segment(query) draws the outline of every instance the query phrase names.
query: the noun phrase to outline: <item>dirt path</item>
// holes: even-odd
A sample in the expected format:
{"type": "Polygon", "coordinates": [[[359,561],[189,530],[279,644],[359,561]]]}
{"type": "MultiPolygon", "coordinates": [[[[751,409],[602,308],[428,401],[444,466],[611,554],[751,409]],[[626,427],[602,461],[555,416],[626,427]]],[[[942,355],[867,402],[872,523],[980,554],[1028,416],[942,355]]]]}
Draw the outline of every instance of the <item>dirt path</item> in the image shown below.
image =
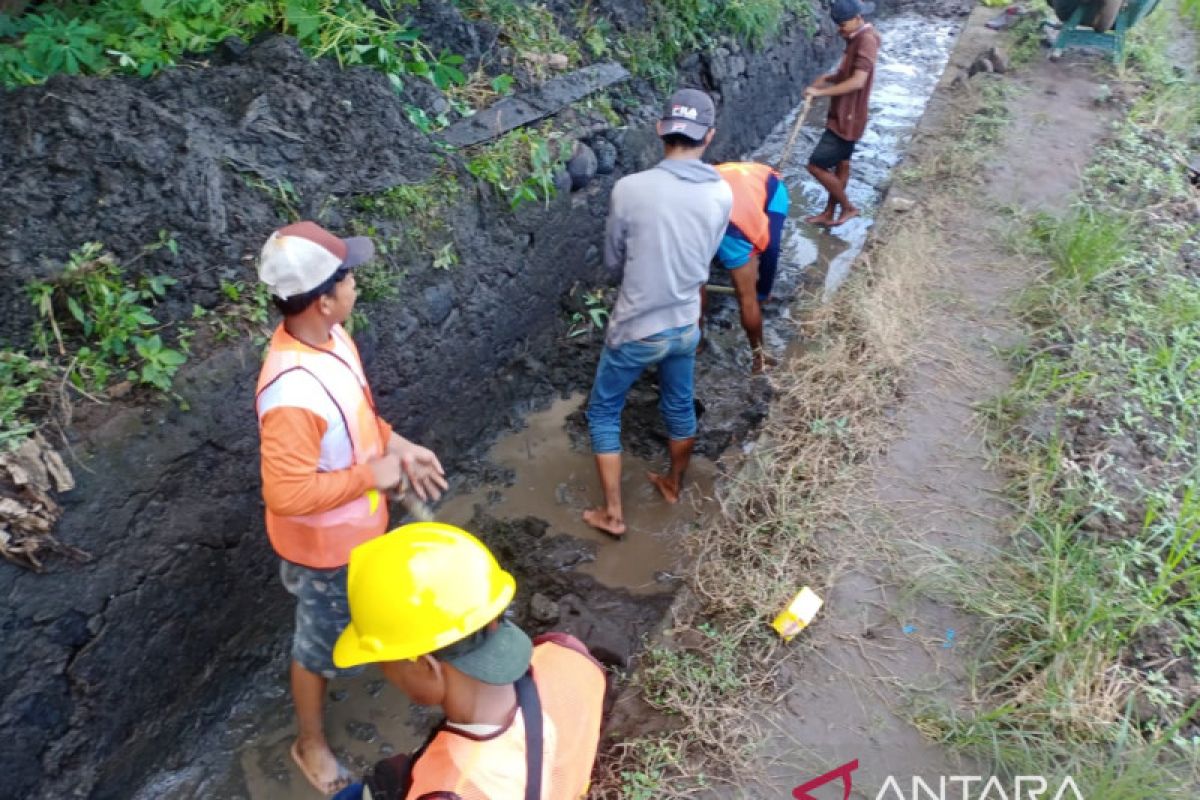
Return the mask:
{"type": "MultiPolygon", "coordinates": [[[[922,596],[921,567],[933,553],[972,552],[1003,546],[1008,512],[1003,494],[1005,476],[995,471],[974,409],[997,396],[1013,378],[1000,351],[1020,336],[1008,301],[1028,281],[1028,269],[1002,243],[1003,208],[1063,212],[1084,164],[1110,117],[1093,102],[1099,80],[1091,63],[1038,61],[1015,77],[985,76],[964,87],[950,88],[955,75],[996,40],[982,23],[995,12],[980,7],[969,21],[916,143],[906,178],[898,181],[887,204],[895,209],[917,201],[910,212],[885,214],[871,256],[878,273],[912,295],[897,298],[925,318],[911,338],[898,331],[894,342],[908,362],[900,403],[888,411],[892,439],[885,452],[868,464],[852,495],[841,499],[841,522],[815,537],[820,563],[807,580],[827,600],[819,623],[803,635],[780,672],[778,705],[762,727],[768,746],[751,773],[757,777],[733,791],[735,796],[786,797],[795,787],[857,758],[852,797],[876,798],[892,774],[907,795],[914,775],[935,776],[981,773],[958,762],[910,723],[924,707],[967,702],[970,692],[968,675],[976,643],[971,618],[922,596]],[[967,102],[979,102],[980,82],[1007,83],[1010,119],[977,182],[955,181],[950,193],[938,196],[939,182],[928,177],[959,143],[944,123],[967,102]]],[[[815,798],[842,797],[837,779],[812,793],[815,798]]]]}

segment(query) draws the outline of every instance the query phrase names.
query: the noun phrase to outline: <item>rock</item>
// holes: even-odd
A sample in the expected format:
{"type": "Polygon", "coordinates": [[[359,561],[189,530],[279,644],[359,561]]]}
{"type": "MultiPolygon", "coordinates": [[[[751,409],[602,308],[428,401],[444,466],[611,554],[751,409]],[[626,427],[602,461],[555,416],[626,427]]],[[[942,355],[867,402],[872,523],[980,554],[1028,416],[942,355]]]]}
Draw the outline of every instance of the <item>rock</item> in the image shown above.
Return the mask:
{"type": "Polygon", "coordinates": [[[559,53],[553,53],[547,59],[547,64],[551,69],[560,70],[566,70],[570,67],[569,59],[565,54],[559,53]]]}
{"type": "Polygon", "coordinates": [[[973,77],[978,74],[983,73],[991,73],[995,71],[994,66],[985,53],[976,58],[970,66],[968,70],[968,76],[973,77]]]}
{"type": "Polygon", "coordinates": [[[1095,105],[1104,105],[1110,102],[1114,96],[1111,88],[1108,84],[1101,84],[1094,88],[1092,100],[1095,105]]]}
{"type": "Polygon", "coordinates": [[[592,148],[581,142],[576,142],[573,153],[566,166],[567,171],[570,177],[570,188],[574,191],[584,188],[598,172],[598,160],[592,148]]]}
{"type": "Polygon", "coordinates": [[[108,388],[107,393],[110,398],[115,399],[119,399],[129,394],[133,388],[133,384],[126,380],[114,384],[108,388]]]}
{"type": "Polygon", "coordinates": [[[530,601],[530,615],[536,621],[542,623],[551,624],[557,621],[560,615],[558,603],[542,593],[538,592],[533,594],[530,601]]]}
{"type": "Polygon", "coordinates": [[[567,194],[573,189],[573,181],[571,176],[567,169],[562,169],[557,171],[554,177],[554,184],[557,195],[567,194]]]}
{"type": "Polygon", "coordinates": [[[453,290],[450,286],[439,285],[426,288],[423,293],[424,307],[421,311],[426,322],[430,324],[439,324],[448,317],[454,305],[453,290]]]}
{"type": "Polygon", "coordinates": [[[987,59],[991,64],[994,72],[1003,74],[1009,71],[1011,64],[1010,58],[1002,48],[994,46],[987,52],[987,59]]]}
{"type": "Polygon", "coordinates": [[[890,209],[899,213],[906,213],[912,210],[916,204],[912,199],[900,196],[893,196],[888,199],[887,205],[890,209]]]}
{"type": "Polygon", "coordinates": [[[618,155],[616,147],[607,139],[600,137],[596,137],[592,141],[590,146],[594,153],[597,161],[596,170],[597,174],[605,175],[610,174],[614,171],[618,155]]]}

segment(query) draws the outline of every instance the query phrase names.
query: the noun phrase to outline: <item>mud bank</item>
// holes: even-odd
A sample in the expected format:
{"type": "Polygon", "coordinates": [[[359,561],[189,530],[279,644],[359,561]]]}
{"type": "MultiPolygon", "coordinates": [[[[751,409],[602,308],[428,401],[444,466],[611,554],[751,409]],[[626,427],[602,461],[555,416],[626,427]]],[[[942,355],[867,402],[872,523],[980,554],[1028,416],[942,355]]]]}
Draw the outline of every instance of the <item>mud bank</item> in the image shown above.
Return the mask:
{"type": "MultiPolygon", "coordinates": [[[[56,562],[41,576],[1,563],[0,726],[13,733],[0,756],[6,791],[18,796],[122,797],[168,755],[162,742],[195,743],[224,720],[249,676],[283,663],[291,611],[262,532],[252,397],[259,347],[248,341],[203,349],[175,385],[190,411],[134,396],[79,410],[68,436],[78,488],[62,498],[66,511],[56,535],[93,556],[89,563],[56,562]]],[[[344,228],[354,194],[424,179],[434,167],[435,145],[408,122],[384,77],[309,61],[287,39],[271,39],[246,48],[234,44],[205,63],[148,81],[65,79],[0,95],[0,118],[12,132],[0,145],[8,179],[0,191],[0,261],[5,265],[0,337],[23,342],[33,317],[20,286],[30,278],[52,276],[74,246],[97,239],[140,271],[179,278],[165,308],[172,318],[219,303],[220,280],[253,280],[251,260],[265,233],[284,221],[275,201],[244,178],[292,184],[300,213],[344,228]],[[177,240],[177,252],[143,250],[163,229],[177,240]]],[[[359,339],[381,410],[404,434],[435,448],[458,476],[487,475],[475,460],[490,437],[513,425],[530,402],[585,385],[594,363],[595,336],[566,343],[563,298],[574,285],[599,286],[600,232],[612,180],[657,159],[657,143],[644,121],[654,116],[650,86],[630,83],[625,126],[580,130],[580,138],[602,138],[618,152],[615,170],[582,190],[514,214],[471,181],[455,153],[446,160],[467,192],[450,227],[463,263],[445,272],[414,264],[398,298],[369,306],[370,326],[359,339]]],[[[794,23],[761,50],[729,42],[682,63],[683,82],[708,86],[722,99],[716,159],[750,151],[798,100],[801,89],[841,46],[825,24],[814,38],[794,23]]],[[[714,453],[734,438],[731,432],[710,443],[714,453]]],[[[460,18],[444,35],[464,35],[460,18]]]]}

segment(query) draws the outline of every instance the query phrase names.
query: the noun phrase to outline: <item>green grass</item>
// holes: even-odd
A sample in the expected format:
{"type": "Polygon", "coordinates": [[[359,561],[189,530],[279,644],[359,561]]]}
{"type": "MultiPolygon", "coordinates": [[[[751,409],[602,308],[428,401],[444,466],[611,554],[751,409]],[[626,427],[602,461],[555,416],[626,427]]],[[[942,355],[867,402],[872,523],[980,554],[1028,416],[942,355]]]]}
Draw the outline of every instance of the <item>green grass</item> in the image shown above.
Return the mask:
{"type": "MultiPolygon", "coordinates": [[[[1186,151],[1186,134],[1200,104],[1144,42],[1127,74],[1146,82],[1147,89],[1083,175],[1083,189],[1075,205],[1059,218],[1041,215],[1030,218],[1018,253],[1042,260],[1046,269],[1016,307],[1030,326],[1031,343],[1013,354],[1019,373],[1012,387],[990,410],[990,422],[1013,479],[1014,508],[1024,509],[1011,551],[969,568],[970,580],[949,581],[954,599],[984,621],[988,655],[974,676],[980,705],[971,712],[930,711],[919,719],[923,729],[1014,774],[1072,774],[1089,799],[1193,797],[1200,750],[1195,707],[1168,677],[1181,669],[1200,678],[1200,413],[1200,281],[1182,269],[1182,245],[1200,240],[1200,227],[1190,209],[1194,199],[1175,157],[1186,151]]],[[[951,575],[968,576],[959,567],[947,567],[951,575]]]]}

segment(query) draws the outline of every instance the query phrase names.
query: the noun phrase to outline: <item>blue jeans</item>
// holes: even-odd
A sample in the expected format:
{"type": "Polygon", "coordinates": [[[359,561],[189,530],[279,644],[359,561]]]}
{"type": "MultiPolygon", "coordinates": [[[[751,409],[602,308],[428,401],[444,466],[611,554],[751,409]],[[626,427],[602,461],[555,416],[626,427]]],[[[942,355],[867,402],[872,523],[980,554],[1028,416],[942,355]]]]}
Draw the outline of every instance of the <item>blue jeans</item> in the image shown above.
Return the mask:
{"type": "Polygon", "coordinates": [[[626,343],[616,348],[605,346],[598,365],[589,401],[587,414],[593,450],[596,454],[621,453],[620,435],[621,415],[628,391],[646,367],[657,364],[659,373],[660,407],[670,440],[692,439],[696,432],[696,419],[693,399],[695,352],[700,340],[699,325],[692,324],[666,330],[644,339],[626,343]]]}

